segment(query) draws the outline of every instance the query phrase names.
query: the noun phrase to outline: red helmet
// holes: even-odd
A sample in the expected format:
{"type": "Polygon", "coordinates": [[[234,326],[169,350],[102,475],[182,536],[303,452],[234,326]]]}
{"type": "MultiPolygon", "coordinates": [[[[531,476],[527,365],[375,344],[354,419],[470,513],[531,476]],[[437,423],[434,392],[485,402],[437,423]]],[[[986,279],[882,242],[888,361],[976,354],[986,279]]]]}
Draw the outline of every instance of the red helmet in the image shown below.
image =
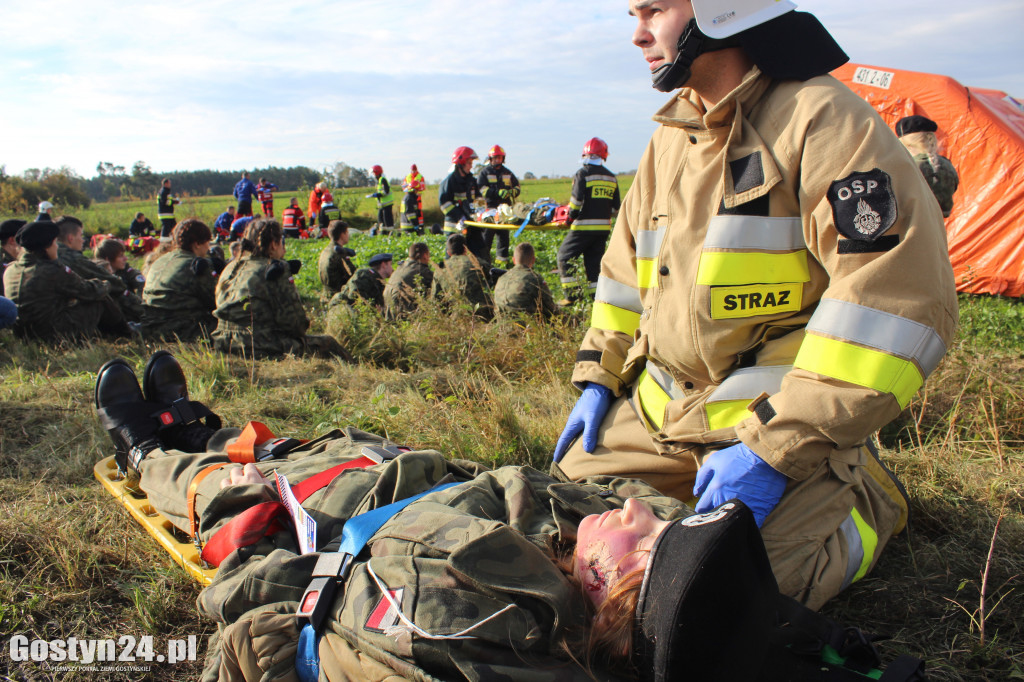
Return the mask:
{"type": "Polygon", "coordinates": [[[454,151],[452,157],[452,164],[461,165],[478,158],[478,156],[472,148],[465,146],[461,146],[454,151]]]}
{"type": "Polygon", "coordinates": [[[418,172],[418,169],[416,164],[412,164],[410,168],[411,172],[418,172]]]}
{"type": "Polygon", "coordinates": [[[374,165],[372,168],[372,173],[376,176],[378,177],[382,175],[383,171],[382,167],[379,165],[374,165]]]}
{"type": "Polygon", "coordinates": [[[585,143],[582,155],[586,156],[591,155],[597,155],[603,160],[607,160],[608,154],[608,146],[602,139],[595,137],[585,143]]]}
{"type": "Polygon", "coordinates": [[[506,156],[505,150],[499,145],[494,145],[490,150],[488,154],[488,158],[501,157],[503,160],[506,156]]]}

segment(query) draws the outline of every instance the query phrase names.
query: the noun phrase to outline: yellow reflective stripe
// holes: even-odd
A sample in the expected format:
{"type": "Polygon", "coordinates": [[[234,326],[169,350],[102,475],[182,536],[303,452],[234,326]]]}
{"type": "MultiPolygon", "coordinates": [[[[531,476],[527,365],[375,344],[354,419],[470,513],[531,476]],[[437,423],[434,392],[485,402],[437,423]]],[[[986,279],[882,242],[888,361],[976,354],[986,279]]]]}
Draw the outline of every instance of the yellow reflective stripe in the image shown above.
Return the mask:
{"type": "Polygon", "coordinates": [[[659,431],[663,427],[665,409],[671,398],[658,384],[645,369],[638,380],[638,395],[641,407],[648,419],[659,431]]]}
{"type": "Polygon", "coordinates": [[[705,404],[705,409],[708,419],[710,431],[734,426],[752,414],[746,407],[752,400],[736,400],[709,402],[705,404]]]}
{"type": "Polygon", "coordinates": [[[885,393],[891,393],[897,400],[901,408],[905,408],[913,396],[923,383],[923,375],[912,362],[875,350],[808,333],[803,341],[794,363],[796,367],[885,393]]]}
{"type": "Polygon", "coordinates": [[[595,301],[592,313],[591,326],[601,329],[619,332],[632,337],[639,325],[641,314],[603,302],[595,301]]]}
{"type": "Polygon", "coordinates": [[[637,259],[636,264],[638,288],[657,288],[658,284],[658,272],[656,268],[656,262],[653,260],[641,259],[637,259]]]}
{"type": "Polygon", "coordinates": [[[712,319],[732,319],[799,311],[802,307],[802,282],[782,284],[751,285],[745,286],[726,286],[711,288],[711,307],[712,319]]]}
{"type": "Polygon", "coordinates": [[[796,252],[779,254],[775,253],[737,252],[705,252],[701,254],[696,284],[709,286],[720,285],[739,285],[756,283],[769,284],[810,281],[806,249],[796,252]]]}
{"type": "Polygon", "coordinates": [[[609,223],[595,224],[582,224],[574,221],[569,231],[608,231],[611,227],[609,223]]]}
{"type": "Polygon", "coordinates": [[[855,582],[863,577],[867,572],[875,553],[878,542],[878,536],[874,529],[866,522],[854,507],[851,513],[859,534],[863,548],[863,557],[861,561],[860,567],[851,582],[855,582]]]}

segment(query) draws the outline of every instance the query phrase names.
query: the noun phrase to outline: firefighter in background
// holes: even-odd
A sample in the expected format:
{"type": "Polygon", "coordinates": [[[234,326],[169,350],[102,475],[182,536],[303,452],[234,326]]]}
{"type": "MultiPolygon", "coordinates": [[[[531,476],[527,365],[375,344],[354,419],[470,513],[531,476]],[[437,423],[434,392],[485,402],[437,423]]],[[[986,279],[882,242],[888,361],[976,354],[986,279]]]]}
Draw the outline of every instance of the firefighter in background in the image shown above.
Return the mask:
{"type": "Polygon", "coordinates": [[[310,193],[308,205],[308,214],[310,226],[318,224],[318,217],[323,201],[323,197],[327,190],[324,182],[318,182],[310,193]]]}
{"type": "Polygon", "coordinates": [[[374,193],[367,195],[367,198],[375,198],[377,201],[379,229],[384,232],[391,232],[394,227],[393,206],[394,198],[388,180],[384,176],[382,167],[379,165],[372,166],[372,172],[377,181],[376,190],[374,193]]]}
{"type": "Polygon", "coordinates": [[[171,194],[171,179],[162,179],[161,188],[158,195],[158,217],[161,223],[161,237],[170,237],[176,223],[174,215],[174,206],[180,203],[180,200],[171,194]]]}
{"type": "Polygon", "coordinates": [[[403,200],[403,208],[400,218],[402,229],[414,231],[418,234],[423,234],[423,215],[421,194],[426,188],[425,179],[419,171],[416,164],[411,164],[410,173],[403,179],[402,188],[405,193],[403,200]]]}
{"type": "Polygon", "coordinates": [[[274,218],[273,205],[273,190],[280,189],[277,185],[268,181],[264,178],[260,178],[256,187],[257,197],[261,204],[264,216],[270,218],[274,218]]]}
{"type": "Polygon", "coordinates": [[[306,227],[305,217],[298,204],[298,198],[292,197],[288,208],[283,211],[283,227],[284,235],[289,238],[300,238],[302,230],[306,227]]]}
{"type": "MultiPolygon", "coordinates": [[[[506,156],[505,151],[500,145],[494,145],[490,150],[487,157],[488,165],[483,168],[477,177],[477,183],[480,195],[485,199],[487,209],[495,209],[504,204],[511,205],[520,192],[519,180],[504,164],[506,156]]],[[[510,235],[508,230],[498,229],[485,229],[484,234],[485,253],[489,259],[492,242],[497,236],[496,265],[506,268],[509,264],[509,247],[510,235]]]]}
{"type": "Polygon", "coordinates": [[[472,203],[477,194],[476,182],[472,174],[473,161],[479,157],[471,147],[461,146],[455,150],[452,156],[453,167],[448,176],[444,179],[439,187],[439,203],[444,216],[444,234],[465,233],[467,246],[471,252],[479,258],[485,256],[483,232],[481,228],[465,226],[465,221],[475,219],[472,203]]]}
{"type": "MultiPolygon", "coordinates": [[[[332,194],[327,191],[323,191],[323,202],[319,212],[317,225],[319,226],[320,236],[327,236],[327,231],[331,222],[337,220],[341,220],[341,212],[339,207],[335,206],[332,194]]],[[[314,224],[311,219],[310,228],[314,224]]]]}
{"type": "Polygon", "coordinates": [[[608,239],[612,216],[618,211],[621,202],[617,180],[614,174],[603,165],[608,156],[608,146],[602,139],[595,137],[586,142],[582,155],[582,166],[574,176],[567,223],[570,228],[557,253],[558,270],[566,302],[571,303],[581,299],[582,287],[576,276],[575,258],[583,256],[588,289],[593,291],[597,286],[602,256],[608,239]]]}

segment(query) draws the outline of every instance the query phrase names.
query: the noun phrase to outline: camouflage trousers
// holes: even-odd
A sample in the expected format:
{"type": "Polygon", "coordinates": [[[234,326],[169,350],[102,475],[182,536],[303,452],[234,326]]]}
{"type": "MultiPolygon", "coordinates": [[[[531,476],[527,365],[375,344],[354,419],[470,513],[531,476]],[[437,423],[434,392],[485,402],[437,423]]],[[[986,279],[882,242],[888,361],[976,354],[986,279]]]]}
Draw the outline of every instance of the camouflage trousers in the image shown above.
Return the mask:
{"type": "MultiPolygon", "coordinates": [[[[767,518],[760,530],[781,592],[795,598],[815,610],[848,586],[865,575],[874,565],[890,537],[904,528],[908,504],[891,476],[865,445],[847,450],[837,450],[804,481],[790,480],[779,504],[767,518]]],[[[585,452],[578,438],[560,462],[561,469],[574,481],[596,474],[639,478],[665,494],[692,504],[694,480],[701,463],[714,449],[695,444],[692,450],[676,457],[658,454],[653,440],[625,395],[613,402],[599,429],[598,444],[593,453],[585,452]]]]}

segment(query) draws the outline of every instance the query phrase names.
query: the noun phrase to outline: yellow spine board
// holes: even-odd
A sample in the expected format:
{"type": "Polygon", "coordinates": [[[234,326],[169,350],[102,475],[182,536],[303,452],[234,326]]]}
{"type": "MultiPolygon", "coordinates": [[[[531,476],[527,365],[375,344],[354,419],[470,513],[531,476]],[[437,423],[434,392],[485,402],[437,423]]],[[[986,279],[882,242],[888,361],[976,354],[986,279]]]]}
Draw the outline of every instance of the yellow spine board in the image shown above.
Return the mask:
{"type": "MultiPolygon", "coordinates": [[[[465,221],[464,225],[474,227],[502,230],[517,230],[523,225],[519,224],[499,224],[470,221],[465,221]]],[[[568,226],[563,223],[548,223],[543,225],[535,225],[531,224],[526,227],[527,230],[561,230],[568,229],[568,226]]]]}
{"type": "Polygon", "coordinates": [[[181,533],[165,518],[154,509],[145,496],[137,496],[125,489],[123,478],[118,473],[113,455],[97,463],[94,467],[94,475],[111,495],[126,508],[129,512],[170,555],[172,559],[188,572],[192,577],[205,586],[211,583],[218,570],[214,567],[206,567],[199,557],[199,551],[192,542],[184,542],[175,537],[175,532],[181,533]]]}

